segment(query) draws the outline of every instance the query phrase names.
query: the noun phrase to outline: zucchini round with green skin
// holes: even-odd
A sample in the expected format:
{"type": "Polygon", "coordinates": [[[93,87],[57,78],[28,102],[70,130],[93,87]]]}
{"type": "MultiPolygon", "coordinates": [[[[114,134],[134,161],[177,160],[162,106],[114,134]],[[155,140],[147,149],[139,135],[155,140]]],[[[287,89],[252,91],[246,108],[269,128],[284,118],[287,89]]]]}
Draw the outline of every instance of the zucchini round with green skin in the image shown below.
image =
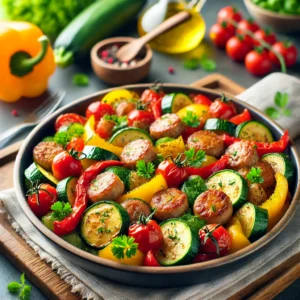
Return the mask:
{"type": "Polygon", "coordinates": [[[235,132],[236,126],[235,124],[230,122],[230,121],[225,120],[216,118],[210,118],[209,120],[208,118],[204,126],[204,130],[209,130],[215,132],[215,131],[224,132],[228,133],[228,134],[233,136],[235,132]]]}
{"type": "Polygon", "coordinates": [[[51,173],[47,171],[37,164],[38,163],[33,162],[25,171],[24,173],[27,180],[28,180],[32,183],[38,182],[43,183],[48,183],[53,186],[55,187],[58,183],[58,181],[51,173]]]}
{"type": "Polygon", "coordinates": [[[265,209],[248,202],[243,205],[239,210],[237,210],[236,214],[241,224],[244,233],[247,238],[252,242],[256,241],[258,239],[264,235],[267,231],[268,223],[268,211],[265,209]]]}
{"type": "Polygon", "coordinates": [[[291,161],[287,155],[283,153],[269,153],[271,154],[267,154],[263,155],[261,159],[266,162],[270,164],[276,174],[278,172],[285,176],[289,182],[293,179],[294,169],[291,161]]]}
{"type": "Polygon", "coordinates": [[[182,93],[172,93],[164,96],[161,103],[162,112],[163,114],[170,113],[175,113],[179,111],[181,109],[189,105],[193,104],[193,102],[190,98],[190,97],[182,93]]]}
{"type": "Polygon", "coordinates": [[[56,187],[57,194],[58,196],[58,200],[64,202],[68,202],[73,206],[76,196],[76,186],[78,179],[77,177],[72,177],[72,176],[64,179],[59,182],[58,183],[56,187]]]}
{"type": "Polygon", "coordinates": [[[248,185],[246,180],[237,172],[233,170],[229,169],[224,169],[226,170],[219,171],[210,176],[207,180],[206,183],[208,189],[219,190],[223,191],[224,193],[228,195],[232,203],[234,209],[237,209],[243,205],[246,201],[248,194],[248,185]]]}
{"type": "Polygon", "coordinates": [[[129,127],[130,128],[125,128],[120,130],[113,135],[110,139],[109,142],[115,146],[122,147],[126,146],[129,143],[136,140],[140,139],[144,139],[149,140],[153,145],[153,140],[149,134],[145,131],[139,128],[135,128],[129,127]]]}
{"type": "Polygon", "coordinates": [[[114,173],[116,175],[121,179],[125,186],[126,190],[130,190],[130,175],[131,171],[123,167],[119,166],[113,166],[106,169],[105,170],[105,171],[109,171],[114,173]]]}
{"type": "Polygon", "coordinates": [[[244,122],[237,126],[235,133],[235,136],[241,139],[246,140],[260,142],[265,142],[270,143],[274,141],[273,136],[270,130],[267,126],[260,122],[251,120],[252,121],[248,121],[244,122]]]}
{"type": "Polygon", "coordinates": [[[182,220],[177,218],[173,218],[165,221],[160,224],[164,240],[162,248],[156,253],[156,258],[161,265],[165,266],[169,266],[180,265],[188,263],[197,255],[199,247],[199,238],[195,232],[190,228],[186,222],[182,220]]]}
{"type": "Polygon", "coordinates": [[[120,234],[126,233],[129,226],[129,216],[126,210],[122,206],[115,202],[111,201],[101,201],[92,205],[86,209],[82,218],[81,227],[81,235],[87,244],[98,249],[102,248],[109,244],[114,237],[120,234]]]}
{"type": "Polygon", "coordinates": [[[159,139],[155,142],[155,146],[157,146],[161,144],[167,143],[175,140],[174,138],[168,137],[164,137],[159,139]]]}

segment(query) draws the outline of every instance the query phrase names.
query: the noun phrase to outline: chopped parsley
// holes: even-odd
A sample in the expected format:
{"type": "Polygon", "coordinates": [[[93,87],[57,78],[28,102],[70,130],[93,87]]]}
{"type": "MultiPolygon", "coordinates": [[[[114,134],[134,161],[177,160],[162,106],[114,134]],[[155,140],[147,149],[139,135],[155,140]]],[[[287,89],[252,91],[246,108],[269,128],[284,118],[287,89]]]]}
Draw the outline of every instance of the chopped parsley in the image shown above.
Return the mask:
{"type": "Polygon", "coordinates": [[[200,150],[196,152],[194,147],[184,152],[186,158],[184,162],[187,166],[192,167],[200,167],[205,158],[206,154],[205,151],[201,150],[200,150]]]}
{"type": "Polygon", "coordinates": [[[219,187],[221,187],[222,189],[223,185],[222,181],[219,181],[218,183],[219,187]]]}
{"type": "Polygon", "coordinates": [[[138,176],[143,177],[149,179],[153,176],[155,169],[155,167],[153,163],[149,162],[147,163],[143,160],[139,160],[136,164],[137,172],[138,176]]]}
{"type": "Polygon", "coordinates": [[[138,247],[138,243],[135,243],[135,239],[133,237],[129,237],[125,235],[123,235],[117,237],[113,239],[111,244],[112,246],[111,250],[114,256],[119,259],[124,259],[125,257],[130,258],[135,255],[138,247]]]}
{"type": "Polygon", "coordinates": [[[72,208],[69,202],[65,203],[60,201],[56,201],[51,207],[52,212],[53,210],[53,216],[55,219],[62,220],[64,219],[72,213],[72,208]]]}
{"type": "Polygon", "coordinates": [[[264,182],[264,178],[262,176],[262,172],[261,168],[258,168],[252,167],[248,174],[247,174],[246,178],[252,183],[262,183],[264,182]]]}
{"type": "Polygon", "coordinates": [[[20,283],[16,281],[14,281],[10,282],[7,286],[8,291],[13,294],[19,294],[19,299],[24,300],[29,300],[30,296],[31,288],[31,286],[27,284],[25,284],[25,274],[23,273],[20,278],[20,283]]]}
{"type": "Polygon", "coordinates": [[[193,112],[188,110],[186,114],[183,118],[182,120],[186,125],[191,127],[196,128],[200,125],[200,120],[198,116],[193,112]]]}

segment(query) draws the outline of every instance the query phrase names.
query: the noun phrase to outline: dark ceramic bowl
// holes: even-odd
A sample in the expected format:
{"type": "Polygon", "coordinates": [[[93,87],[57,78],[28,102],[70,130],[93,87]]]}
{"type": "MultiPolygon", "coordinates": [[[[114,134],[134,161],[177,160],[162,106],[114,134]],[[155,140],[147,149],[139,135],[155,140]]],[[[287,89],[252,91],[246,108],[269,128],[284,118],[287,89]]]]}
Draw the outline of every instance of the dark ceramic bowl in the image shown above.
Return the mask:
{"type": "MultiPolygon", "coordinates": [[[[70,261],[78,265],[84,269],[99,275],[119,282],[141,286],[161,287],[187,285],[209,280],[209,278],[216,278],[218,273],[220,277],[223,272],[215,272],[216,268],[221,269],[225,272],[230,268],[229,264],[234,264],[234,262],[256,251],[260,248],[269,243],[276,235],[282,231],[291,219],[297,207],[299,196],[299,164],[297,152],[293,143],[287,152],[291,159],[295,170],[295,174],[291,188],[291,192],[293,196],[290,207],[284,216],[276,226],[264,236],[247,247],[233,254],[211,261],[195,264],[181,266],[152,268],[150,267],[128,266],[104,259],[98,257],[79,249],[68,243],[56,235],[43,225],[39,219],[33,213],[27,203],[25,195],[26,191],[24,181],[24,171],[32,162],[32,153],[34,146],[38,143],[46,136],[53,135],[54,131],[54,122],[58,115],[70,112],[84,114],[87,106],[93,101],[101,99],[102,96],[114,89],[110,89],[95,93],[89,96],[80,99],[60,109],[48,117],[32,131],[23,144],[17,156],[14,171],[14,185],[16,190],[18,201],[24,212],[33,224],[38,229],[53,242],[60,246],[63,254],[67,254],[70,261]]],[[[283,132],[281,128],[257,109],[244,102],[234,99],[238,111],[242,111],[245,108],[249,109],[254,119],[263,121],[271,130],[276,140],[279,139],[283,132]]],[[[220,96],[217,92],[206,89],[197,89],[186,85],[170,84],[164,84],[164,91],[168,93],[173,92],[182,92],[187,94],[194,93],[202,93],[214,99],[220,96]]],[[[149,84],[139,84],[122,87],[135,91],[140,94],[144,89],[149,87],[149,84]]]]}

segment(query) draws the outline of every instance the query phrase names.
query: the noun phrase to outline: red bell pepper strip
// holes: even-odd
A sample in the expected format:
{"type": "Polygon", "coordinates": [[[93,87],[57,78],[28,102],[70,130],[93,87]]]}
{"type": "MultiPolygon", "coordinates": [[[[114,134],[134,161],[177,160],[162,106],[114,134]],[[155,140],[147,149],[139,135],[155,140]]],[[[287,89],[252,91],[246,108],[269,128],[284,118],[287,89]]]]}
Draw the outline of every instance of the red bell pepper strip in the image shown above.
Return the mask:
{"type": "Polygon", "coordinates": [[[143,265],[145,266],[156,267],[160,266],[160,265],[154,255],[153,250],[149,250],[144,258],[144,260],[143,265]]]}
{"type": "Polygon", "coordinates": [[[123,163],[119,161],[111,160],[109,161],[105,161],[99,162],[89,167],[85,171],[80,177],[76,185],[76,196],[74,204],[72,208],[72,212],[69,216],[64,219],[60,221],[54,221],[53,226],[54,224],[54,233],[60,236],[71,233],[75,229],[79,223],[88,203],[88,188],[92,180],[102,171],[106,168],[112,166],[122,165],[123,163]]]}
{"type": "Polygon", "coordinates": [[[229,156],[227,155],[223,155],[219,160],[207,166],[198,168],[196,167],[185,167],[186,170],[189,176],[192,175],[198,175],[205,179],[206,179],[214,173],[221,170],[225,169],[228,165],[229,156]]]}
{"type": "Polygon", "coordinates": [[[252,119],[249,111],[247,110],[249,109],[244,109],[244,111],[242,113],[235,116],[229,119],[229,121],[237,125],[238,125],[244,122],[249,121],[252,119]]]}
{"type": "Polygon", "coordinates": [[[156,100],[150,104],[151,110],[153,114],[155,119],[159,118],[160,116],[161,118],[162,112],[161,104],[162,100],[162,96],[161,98],[156,100]]]}
{"type": "MultiPolygon", "coordinates": [[[[285,130],[283,135],[281,136],[280,140],[271,143],[261,142],[252,142],[256,145],[257,149],[258,155],[261,156],[268,153],[279,153],[284,152],[288,144],[289,140],[288,130],[285,130]]],[[[230,135],[224,134],[223,137],[224,144],[228,146],[238,141],[241,141],[241,139],[229,136],[230,135]]]]}

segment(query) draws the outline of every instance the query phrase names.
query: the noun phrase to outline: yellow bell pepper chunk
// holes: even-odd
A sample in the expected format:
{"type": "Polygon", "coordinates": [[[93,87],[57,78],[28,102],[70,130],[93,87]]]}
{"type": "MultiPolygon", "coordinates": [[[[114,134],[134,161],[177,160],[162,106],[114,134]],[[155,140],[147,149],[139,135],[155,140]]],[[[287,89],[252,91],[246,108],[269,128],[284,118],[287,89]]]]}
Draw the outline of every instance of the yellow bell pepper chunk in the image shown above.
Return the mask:
{"type": "Polygon", "coordinates": [[[128,199],[133,198],[139,198],[150,204],[152,198],[155,193],[161,190],[169,188],[168,187],[166,181],[163,176],[160,174],[154,177],[148,182],[145,183],[133,190],[123,195],[117,199],[117,202],[121,203],[128,199]]]}
{"type": "Polygon", "coordinates": [[[95,119],[94,116],[91,116],[85,125],[85,131],[82,137],[85,142],[85,145],[97,146],[98,147],[105,149],[119,156],[120,156],[123,149],[120,147],[115,146],[98,136],[94,130],[95,123],[95,119]]]}
{"type": "Polygon", "coordinates": [[[231,247],[230,245],[229,253],[233,253],[238,251],[250,245],[250,242],[246,237],[243,232],[240,222],[236,216],[233,216],[230,221],[226,229],[231,237],[231,247]]]}
{"type": "Polygon", "coordinates": [[[127,100],[132,99],[137,100],[139,99],[139,95],[136,93],[135,92],[124,89],[118,89],[110,92],[103,97],[102,102],[110,105],[114,107],[117,103],[123,100],[127,100]]]}
{"type": "Polygon", "coordinates": [[[285,203],[288,193],[288,182],[285,176],[279,173],[275,173],[276,184],[274,192],[269,199],[264,202],[260,207],[261,207],[268,210],[269,222],[268,226],[268,230],[272,229],[280,219],[279,217],[282,215],[282,211],[284,208],[285,203]]]}
{"type": "Polygon", "coordinates": [[[176,139],[172,141],[160,144],[159,145],[155,147],[156,152],[163,155],[163,157],[166,157],[170,155],[174,158],[178,155],[176,154],[182,153],[186,150],[184,142],[182,137],[181,136],[176,139]]]}
{"type": "Polygon", "coordinates": [[[206,155],[201,165],[201,167],[204,167],[209,165],[217,161],[217,158],[213,157],[215,156],[210,156],[206,155]]]}
{"type": "Polygon", "coordinates": [[[112,250],[112,244],[109,244],[108,246],[103,249],[99,250],[98,255],[99,257],[114,261],[120,263],[127,265],[139,266],[143,265],[144,255],[138,248],[134,256],[129,257],[131,258],[125,257],[122,259],[117,258],[113,255],[112,250]]]}
{"type": "Polygon", "coordinates": [[[196,115],[196,116],[200,118],[206,116],[209,118],[209,106],[204,105],[200,104],[192,104],[180,109],[176,114],[180,117],[178,118],[182,119],[186,116],[188,111],[190,111],[196,115]]]}

